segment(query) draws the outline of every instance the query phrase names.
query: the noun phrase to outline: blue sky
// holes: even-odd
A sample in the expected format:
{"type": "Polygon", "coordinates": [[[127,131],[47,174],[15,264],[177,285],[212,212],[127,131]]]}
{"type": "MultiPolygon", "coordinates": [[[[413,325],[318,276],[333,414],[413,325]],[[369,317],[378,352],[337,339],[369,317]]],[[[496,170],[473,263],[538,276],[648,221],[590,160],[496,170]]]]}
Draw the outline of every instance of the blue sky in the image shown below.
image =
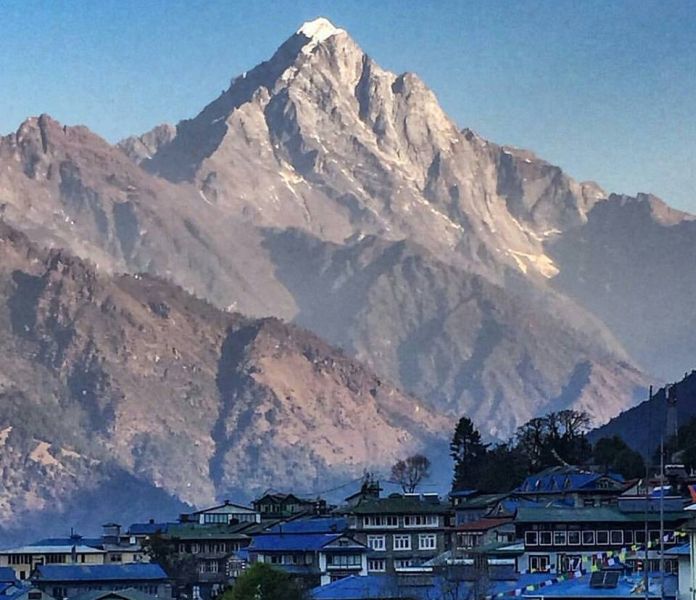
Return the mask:
{"type": "Polygon", "coordinates": [[[462,127],[469,126],[493,141],[526,147],[580,179],[595,179],[609,191],[651,191],[679,208],[696,212],[696,1],[579,1],[561,0],[510,2],[352,0],[328,2],[130,0],[68,1],[0,0],[0,133],[13,132],[25,117],[45,112],[68,124],[84,124],[111,141],[144,131],[163,121],[174,122],[194,115],[228,85],[230,79],[268,57],[304,21],[322,15],[347,30],[377,62],[395,72],[415,71],[434,89],[445,109],[462,127]]]}

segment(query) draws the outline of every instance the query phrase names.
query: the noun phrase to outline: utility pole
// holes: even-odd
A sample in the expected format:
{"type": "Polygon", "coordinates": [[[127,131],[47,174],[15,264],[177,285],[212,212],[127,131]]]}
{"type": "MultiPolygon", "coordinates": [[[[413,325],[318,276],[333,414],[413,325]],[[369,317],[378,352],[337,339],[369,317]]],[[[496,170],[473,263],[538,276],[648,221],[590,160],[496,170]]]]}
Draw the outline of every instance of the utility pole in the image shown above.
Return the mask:
{"type": "Polygon", "coordinates": [[[661,589],[660,594],[661,600],[665,600],[664,581],[664,567],[665,569],[664,560],[664,495],[665,491],[664,478],[664,436],[661,437],[660,454],[660,483],[661,487],[660,500],[660,587],[661,589]]]}
{"type": "Polygon", "coordinates": [[[649,540],[648,517],[649,495],[649,466],[646,460],[646,473],[644,482],[645,490],[644,515],[644,563],[643,567],[644,587],[644,596],[645,600],[649,600],[649,540]]]}
{"type": "MultiPolygon", "coordinates": [[[[644,514],[644,596],[645,600],[649,600],[649,539],[648,518],[649,496],[649,471],[650,467],[648,462],[646,460],[645,491],[644,514]]],[[[653,394],[653,388],[651,384],[649,391],[649,400],[652,400],[653,394]]]]}

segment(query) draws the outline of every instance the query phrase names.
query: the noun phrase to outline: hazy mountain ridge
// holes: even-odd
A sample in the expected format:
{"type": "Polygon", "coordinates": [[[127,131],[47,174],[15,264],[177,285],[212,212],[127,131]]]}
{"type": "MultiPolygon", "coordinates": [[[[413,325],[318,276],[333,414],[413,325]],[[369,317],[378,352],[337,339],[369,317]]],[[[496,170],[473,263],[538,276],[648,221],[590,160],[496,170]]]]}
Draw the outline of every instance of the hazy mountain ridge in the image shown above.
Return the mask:
{"type": "MultiPolygon", "coordinates": [[[[32,511],[47,509],[74,511],[79,492],[100,485],[100,469],[90,476],[90,467],[98,463],[141,482],[145,492],[156,499],[155,488],[189,503],[205,503],[230,492],[247,497],[282,481],[298,489],[310,489],[357,476],[367,464],[383,469],[404,453],[440,444],[449,422],[306,331],[271,319],[256,321],[220,311],[164,281],[143,277],[97,275],[91,266],[63,251],[41,252],[9,226],[0,227],[0,325],[5,334],[0,341],[3,402],[0,406],[0,430],[4,431],[3,482],[22,481],[16,490],[6,487],[0,503],[0,526],[8,526],[32,511]],[[43,489],[52,478],[61,483],[43,489]]],[[[139,507],[154,512],[156,504],[139,507]]]]}

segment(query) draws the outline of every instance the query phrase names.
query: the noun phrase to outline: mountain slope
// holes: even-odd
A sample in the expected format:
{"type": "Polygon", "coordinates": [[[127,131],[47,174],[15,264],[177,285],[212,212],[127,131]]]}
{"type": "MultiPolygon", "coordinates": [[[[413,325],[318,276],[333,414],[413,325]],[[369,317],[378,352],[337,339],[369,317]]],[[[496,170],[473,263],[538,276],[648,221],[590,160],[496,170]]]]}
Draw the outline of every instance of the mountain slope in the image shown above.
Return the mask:
{"type": "MultiPolygon", "coordinates": [[[[649,399],[626,411],[599,428],[589,434],[590,440],[595,441],[603,437],[619,436],[631,447],[651,459],[654,451],[659,447],[661,437],[668,438],[675,432],[667,430],[668,416],[668,410],[666,388],[661,388],[649,399]]],[[[675,383],[677,402],[676,406],[677,426],[685,425],[696,416],[696,370],[684,375],[683,379],[675,383]]]]}
{"type": "Polygon", "coordinates": [[[486,279],[437,260],[429,252],[409,242],[386,242],[374,236],[340,246],[322,242],[298,231],[268,231],[266,244],[278,267],[278,277],[293,294],[300,309],[296,323],[319,330],[329,342],[340,345],[379,372],[388,374],[391,379],[453,416],[468,414],[479,426],[497,436],[506,436],[518,425],[539,414],[563,407],[586,408],[596,423],[603,423],[639,398],[646,379],[603,337],[603,328],[586,318],[580,318],[586,329],[574,326],[560,300],[548,297],[531,304],[525,297],[507,292],[486,279]]]}
{"type": "Polygon", "coordinates": [[[696,256],[696,221],[693,216],[671,209],[655,196],[642,194],[635,198],[616,195],[594,205],[585,223],[547,244],[548,252],[560,267],[560,273],[553,281],[554,286],[563,293],[575,299],[602,319],[641,365],[665,379],[678,376],[693,364],[696,353],[696,341],[692,333],[696,328],[696,275],[693,266],[696,256]]]}
{"type": "Polygon", "coordinates": [[[91,266],[63,251],[41,252],[14,230],[0,223],[0,373],[2,452],[3,491],[0,498],[0,527],[7,527],[49,505],[72,515],[84,493],[129,477],[147,490],[140,510],[155,511],[158,494],[194,504],[210,502],[228,492],[246,496],[282,484],[298,490],[325,489],[361,474],[364,468],[381,470],[406,453],[429,447],[434,459],[451,423],[309,333],[273,319],[258,321],[221,311],[158,279],[139,277],[97,275],[91,266]],[[58,484],[47,487],[47,471],[58,484]],[[104,465],[103,470],[88,474],[93,465],[104,465]]]}

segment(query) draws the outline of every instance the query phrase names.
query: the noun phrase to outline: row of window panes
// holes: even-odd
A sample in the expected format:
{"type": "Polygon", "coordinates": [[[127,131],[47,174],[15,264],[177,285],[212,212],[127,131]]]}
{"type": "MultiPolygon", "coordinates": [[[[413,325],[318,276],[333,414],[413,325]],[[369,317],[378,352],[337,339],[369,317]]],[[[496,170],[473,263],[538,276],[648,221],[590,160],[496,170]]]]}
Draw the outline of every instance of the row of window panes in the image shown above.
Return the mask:
{"type": "Polygon", "coordinates": [[[202,561],[199,565],[199,573],[218,573],[219,567],[218,561],[202,561]]]}
{"type": "MultiPolygon", "coordinates": [[[[391,515],[374,515],[363,517],[363,526],[367,528],[372,527],[399,527],[399,517],[391,515]]],[[[437,527],[439,523],[437,515],[409,515],[403,517],[403,527],[437,527]]]]}
{"type": "MultiPolygon", "coordinates": [[[[437,539],[435,534],[418,534],[418,550],[425,550],[436,549],[437,545],[437,539]]],[[[393,537],[392,549],[396,550],[411,550],[411,535],[401,535],[395,534],[393,537]]],[[[386,536],[382,535],[380,536],[367,536],[367,546],[374,551],[386,551],[386,536]]]]}
{"type": "MultiPolygon", "coordinates": [[[[634,531],[628,530],[581,530],[558,530],[556,531],[525,531],[525,542],[526,546],[605,545],[645,544],[645,530],[639,530],[634,531]]],[[[660,539],[660,530],[649,530],[649,540],[654,542],[660,539]]],[[[665,532],[665,535],[671,537],[673,532],[665,532]]]]}
{"type": "Polygon", "coordinates": [[[266,562],[270,562],[272,564],[297,565],[312,565],[312,556],[309,554],[291,554],[287,555],[277,554],[272,554],[266,562]]]}
{"type": "Polygon", "coordinates": [[[239,543],[229,543],[220,542],[216,543],[191,543],[189,544],[179,543],[179,553],[190,553],[194,554],[210,552],[229,552],[238,551],[240,548],[239,543]]]}
{"type": "Polygon", "coordinates": [[[333,555],[327,555],[327,565],[333,566],[346,567],[361,566],[361,555],[357,554],[337,554],[333,555]]]}

